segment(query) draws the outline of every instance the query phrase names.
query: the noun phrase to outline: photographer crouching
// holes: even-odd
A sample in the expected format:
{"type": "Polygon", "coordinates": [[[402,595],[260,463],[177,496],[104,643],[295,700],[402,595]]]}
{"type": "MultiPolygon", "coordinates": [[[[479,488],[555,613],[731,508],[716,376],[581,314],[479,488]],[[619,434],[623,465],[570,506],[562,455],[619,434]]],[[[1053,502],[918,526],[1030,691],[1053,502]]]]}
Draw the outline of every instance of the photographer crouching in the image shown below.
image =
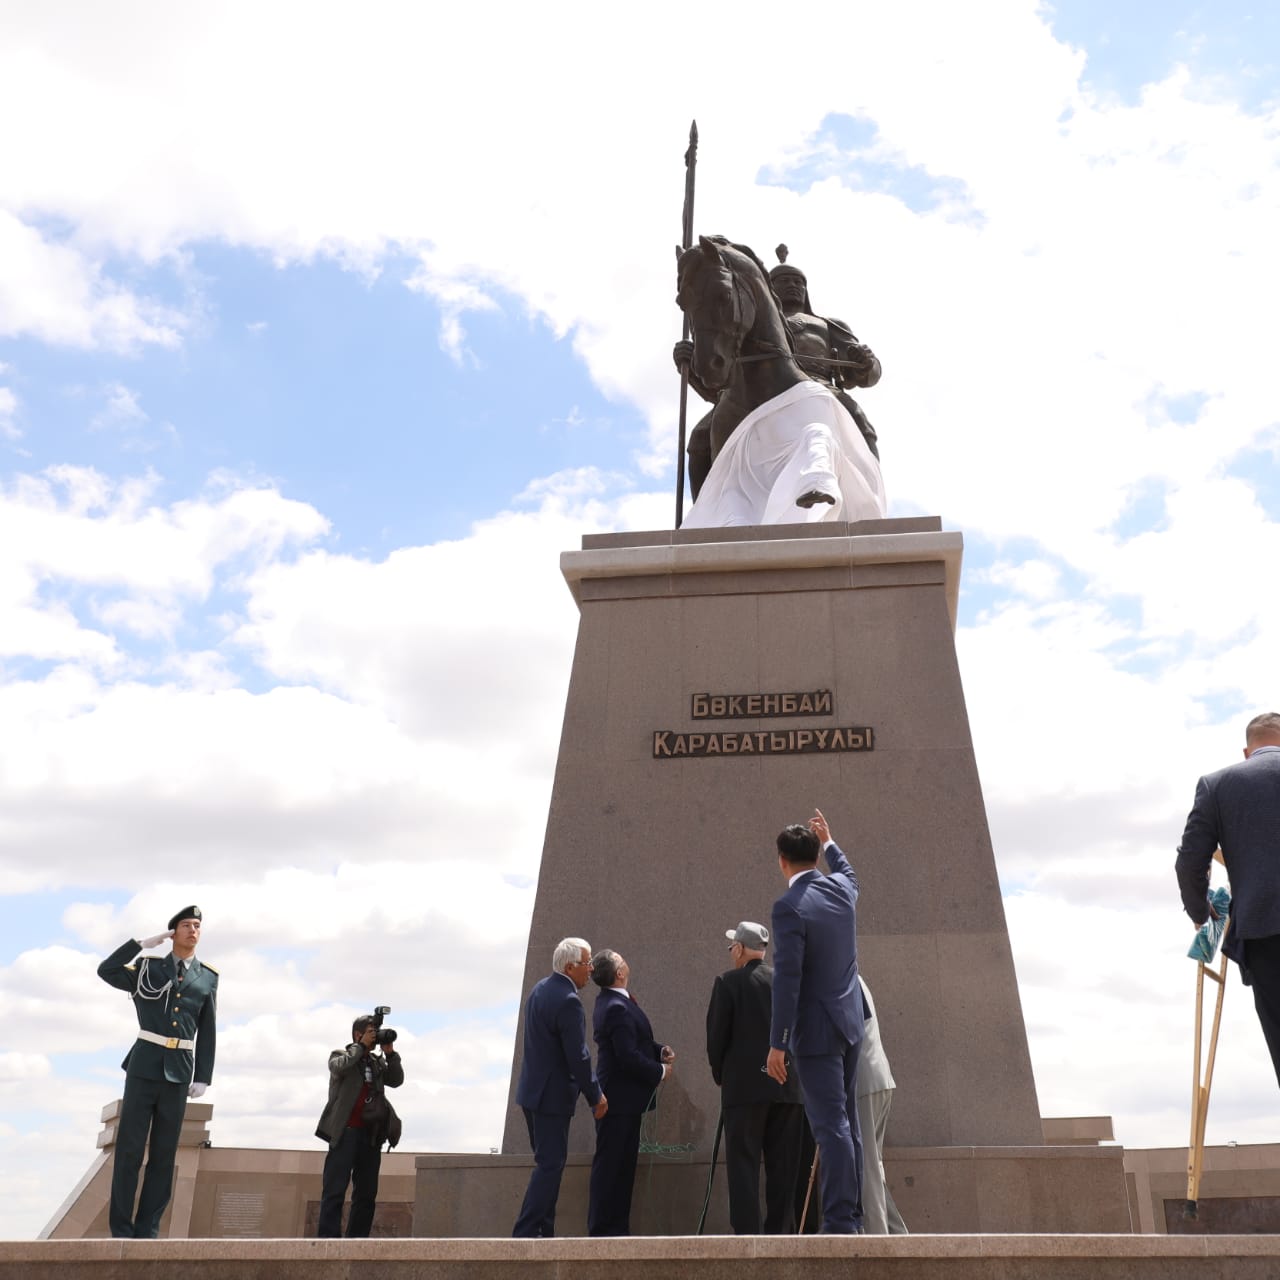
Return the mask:
{"type": "Polygon", "coordinates": [[[363,1015],[352,1023],[352,1041],[344,1050],[335,1050],[329,1057],[329,1097],[315,1134],[330,1145],[324,1167],[318,1229],[318,1237],[341,1237],[342,1207],[349,1183],[353,1189],[346,1233],[347,1238],[368,1238],[374,1215],[383,1142],[396,1146],[400,1137],[400,1123],[383,1090],[400,1086],[405,1078],[400,1056],[393,1047],[397,1032],[381,1026],[388,1007],[380,1006],[373,1015],[363,1015]]]}

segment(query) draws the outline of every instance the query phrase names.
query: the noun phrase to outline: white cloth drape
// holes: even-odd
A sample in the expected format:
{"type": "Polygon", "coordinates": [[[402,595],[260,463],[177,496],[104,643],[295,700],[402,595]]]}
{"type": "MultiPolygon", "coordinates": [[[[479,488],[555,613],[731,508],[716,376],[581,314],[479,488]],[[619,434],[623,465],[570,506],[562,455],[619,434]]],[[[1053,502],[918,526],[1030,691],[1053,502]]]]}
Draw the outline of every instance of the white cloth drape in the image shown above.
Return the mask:
{"type": "Polygon", "coordinates": [[[696,501],[682,524],[683,529],[858,520],[883,517],[888,510],[879,465],[847,411],[827,388],[814,381],[803,382],[761,405],[744,418],[714,462],[696,501]],[[796,506],[796,499],[814,489],[836,496],[836,504],[819,503],[808,509],[796,506]]]}

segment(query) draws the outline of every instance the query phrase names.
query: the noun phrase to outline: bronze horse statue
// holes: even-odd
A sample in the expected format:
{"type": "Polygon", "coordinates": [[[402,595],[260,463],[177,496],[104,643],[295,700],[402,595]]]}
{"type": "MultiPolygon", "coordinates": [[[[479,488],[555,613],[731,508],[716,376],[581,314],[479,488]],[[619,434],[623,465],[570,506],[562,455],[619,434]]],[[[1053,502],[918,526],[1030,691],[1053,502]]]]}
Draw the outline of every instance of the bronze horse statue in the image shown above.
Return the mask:
{"type": "MultiPolygon", "coordinates": [[[[797,362],[793,337],[762,263],[748,247],[731,243],[725,237],[702,237],[696,246],[679,253],[677,304],[688,314],[693,341],[690,377],[712,394],[725,388],[726,412],[712,415],[712,459],[720,458],[741,420],[746,429],[768,422],[755,454],[738,467],[753,495],[733,494],[719,512],[698,509],[719,503],[719,498],[695,502],[685,526],[811,521],[816,515],[797,515],[823,503],[839,507],[846,496],[857,518],[885,513],[878,466],[864,444],[852,445],[849,434],[862,439],[850,416],[827,387],[812,381],[797,362]],[[783,504],[772,487],[802,448],[814,459],[791,470],[814,481],[783,504]],[[751,416],[775,400],[789,414],[785,422],[751,416]],[[843,494],[839,475],[850,470],[846,454],[854,457],[862,478],[852,477],[851,494],[843,494]],[[796,412],[814,419],[801,424],[796,412]]],[[[741,454],[751,446],[735,439],[735,454],[741,454]]]]}

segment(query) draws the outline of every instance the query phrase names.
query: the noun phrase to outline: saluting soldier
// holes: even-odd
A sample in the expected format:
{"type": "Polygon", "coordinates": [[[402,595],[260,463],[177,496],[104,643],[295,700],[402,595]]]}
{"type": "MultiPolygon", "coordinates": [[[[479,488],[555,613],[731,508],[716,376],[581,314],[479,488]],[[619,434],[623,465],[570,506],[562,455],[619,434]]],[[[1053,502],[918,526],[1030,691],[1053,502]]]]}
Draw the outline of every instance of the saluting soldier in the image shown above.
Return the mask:
{"type": "Polygon", "coordinates": [[[139,1025],[138,1038],[122,1064],[126,1074],[123,1104],[118,1123],[109,1217],[112,1237],[157,1238],[160,1222],[171,1195],[176,1152],[188,1096],[199,1099],[211,1081],[215,1055],[217,971],[194,956],[203,920],[199,906],[186,906],[168,921],[168,931],[141,941],[130,939],[99,965],[98,974],[105,982],[131,995],[139,1025]],[[150,1153],[135,1216],[134,1197],[149,1134],[150,1153]],[[165,956],[138,956],[172,938],[172,952],[165,956]]]}

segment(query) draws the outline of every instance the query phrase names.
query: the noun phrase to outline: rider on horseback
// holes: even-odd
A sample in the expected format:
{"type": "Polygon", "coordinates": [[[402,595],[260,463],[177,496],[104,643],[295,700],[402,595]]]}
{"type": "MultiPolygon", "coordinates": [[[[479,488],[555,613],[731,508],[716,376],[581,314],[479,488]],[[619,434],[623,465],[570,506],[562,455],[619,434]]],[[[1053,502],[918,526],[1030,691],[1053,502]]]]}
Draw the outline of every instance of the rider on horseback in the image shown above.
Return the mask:
{"type": "MultiPolygon", "coordinates": [[[[794,340],[796,361],[807,375],[829,387],[850,414],[874,456],[878,459],[877,433],[860,406],[845,390],[849,387],[873,387],[881,380],[881,364],[869,347],[861,343],[841,320],[815,315],[808,295],[806,274],[787,261],[787,246],[781,243],[776,251],[780,263],[769,272],[769,279],[794,340]]],[[[689,385],[714,407],[692,429],[687,446],[691,495],[696,499],[714,458],[746,412],[740,387],[733,383],[717,392],[705,389],[690,369],[689,385]]],[[[673,354],[678,369],[691,362],[693,342],[676,342],[673,354]]]]}

